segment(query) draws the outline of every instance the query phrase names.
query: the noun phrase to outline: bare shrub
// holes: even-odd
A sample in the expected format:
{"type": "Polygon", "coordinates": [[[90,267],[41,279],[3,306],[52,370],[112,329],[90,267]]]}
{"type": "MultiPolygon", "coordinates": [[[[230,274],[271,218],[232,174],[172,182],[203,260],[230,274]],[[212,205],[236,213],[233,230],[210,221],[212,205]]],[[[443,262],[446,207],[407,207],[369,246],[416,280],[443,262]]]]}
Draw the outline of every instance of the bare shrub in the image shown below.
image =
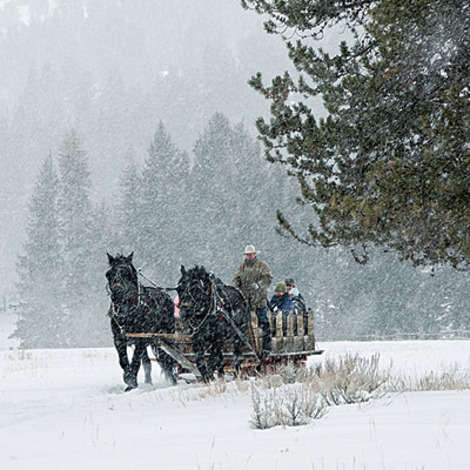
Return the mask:
{"type": "Polygon", "coordinates": [[[322,418],[327,413],[327,405],[320,395],[304,384],[297,384],[294,386],[286,386],[275,388],[261,390],[253,385],[251,394],[253,410],[251,418],[251,422],[254,427],[258,429],[266,429],[277,425],[294,426],[306,424],[313,420],[322,418]]]}
{"type": "Polygon", "coordinates": [[[252,401],[252,413],[250,421],[254,428],[259,429],[267,429],[279,424],[276,415],[276,405],[274,401],[273,393],[261,393],[256,387],[252,387],[251,397],[252,401]]]}
{"type": "Polygon", "coordinates": [[[418,377],[406,376],[398,377],[393,379],[388,387],[390,391],[398,392],[415,391],[434,391],[457,390],[465,390],[470,389],[470,376],[468,372],[464,372],[460,370],[455,366],[446,371],[438,373],[432,371],[418,377]]]}
{"type": "Polygon", "coordinates": [[[288,364],[286,365],[281,365],[275,368],[275,373],[280,376],[285,384],[302,383],[308,382],[311,378],[314,372],[311,368],[294,366],[294,364],[288,364]]]}
{"type": "Polygon", "coordinates": [[[308,381],[313,389],[322,395],[328,405],[334,405],[358,403],[366,402],[373,398],[377,398],[381,396],[385,393],[385,385],[389,381],[390,377],[389,371],[382,371],[379,367],[379,363],[380,355],[377,353],[367,359],[356,354],[356,355],[347,354],[341,357],[337,361],[328,360],[314,368],[314,374],[308,377],[308,381]]]}
{"type": "Polygon", "coordinates": [[[321,419],[327,412],[327,403],[320,395],[316,393],[308,386],[302,385],[301,387],[286,389],[285,394],[283,416],[284,420],[283,424],[294,426],[308,423],[313,419],[321,419]]]}
{"type": "Polygon", "coordinates": [[[266,389],[275,388],[279,387],[287,383],[281,374],[273,373],[268,374],[261,374],[256,377],[255,382],[257,387],[266,389]]]}
{"type": "Polygon", "coordinates": [[[244,393],[248,391],[249,390],[250,382],[246,380],[243,380],[239,378],[238,378],[234,380],[234,385],[236,389],[239,393],[244,393]]]}
{"type": "Polygon", "coordinates": [[[379,353],[367,358],[356,355],[347,354],[336,360],[328,360],[313,368],[297,368],[291,365],[277,367],[274,375],[269,375],[258,378],[252,388],[251,394],[253,409],[251,420],[252,425],[258,429],[265,429],[278,425],[294,426],[308,423],[312,420],[321,418],[326,414],[328,406],[344,404],[362,403],[384,395],[391,376],[388,371],[382,371],[379,367],[379,353]]]}

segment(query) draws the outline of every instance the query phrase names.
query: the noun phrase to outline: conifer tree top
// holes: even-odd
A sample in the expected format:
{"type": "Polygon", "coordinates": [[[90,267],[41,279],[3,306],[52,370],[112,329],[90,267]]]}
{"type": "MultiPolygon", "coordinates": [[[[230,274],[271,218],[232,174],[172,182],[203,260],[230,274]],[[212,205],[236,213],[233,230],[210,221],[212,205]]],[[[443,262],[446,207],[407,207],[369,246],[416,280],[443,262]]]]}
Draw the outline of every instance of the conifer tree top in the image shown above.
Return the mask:
{"type": "Polygon", "coordinates": [[[251,79],[251,85],[272,102],[270,120],[260,118],[257,123],[269,161],[284,164],[291,173],[297,176],[300,186],[300,202],[314,208],[316,218],[307,222],[306,234],[292,226],[283,214],[277,214],[282,229],[301,242],[326,246],[342,245],[355,250],[362,245],[362,253],[356,257],[360,262],[368,261],[367,247],[373,245],[393,250],[416,265],[450,264],[454,267],[467,269],[470,264],[470,151],[468,143],[470,126],[470,1],[450,0],[411,0],[404,2],[391,0],[329,1],[241,0],[244,6],[268,15],[265,27],[270,34],[283,34],[293,64],[299,73],[295,76],[286,72],[266,86],[260,73],[251,79]],[[338,53],[331,54],[319,49],[314,41],[338,22],[350,30],[351,41],[339,43],[338,53]],[[310,98],[319,95],[329,115],[322,119],[310,98]]]}

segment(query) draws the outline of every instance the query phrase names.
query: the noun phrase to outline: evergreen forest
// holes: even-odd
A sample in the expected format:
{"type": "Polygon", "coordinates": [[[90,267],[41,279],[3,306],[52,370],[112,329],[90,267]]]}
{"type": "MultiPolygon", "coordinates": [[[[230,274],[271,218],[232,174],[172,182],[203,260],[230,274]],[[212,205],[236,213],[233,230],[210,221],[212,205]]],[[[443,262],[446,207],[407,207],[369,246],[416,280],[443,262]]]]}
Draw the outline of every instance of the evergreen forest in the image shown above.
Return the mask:
{"type": "MultiPolygon", "coordinates": [[[[451,267],[419,268],[400,261],[395,255],[378,250],[367,264],[358,264],[346,248],[314,248],[294,242],[276,231],[276,211],[282,210],[295,220],[303,216],[296,203],[295,178],[264,160],[259,144],[242,123],[232,123],[223,113],[216,113],[209,119],[189,154],[178,147],[162,121],[157,124],[141,165],[136,154],[131,153],[110,201],[95,204],[90,200],[91,185],[86,148],[74,130],[66,134],[56,156],[48,155],[43,160],[29,205],[27,240],[17,264],[22,309],[15,333],[24,347],[76,347],[110,345],[109,319],[105,315],[109,302],[104,274],[107,268],[107,253],[134,253],[134,263],[145,277],[161,286],[174,286],[179,277],[179,266],[201,264],[229,283],[243,256],[243,246],[252,242],[260,251],[259,256],[271,266],[275,283],[291,276],[315,313],[317,340],[461,336],[470,326],[470,299],[468,295],[468,274],[454,271],[451,267]]],[[[142,283],[149,285],[149,280],[141,278],[142,283]]]]}
{"type": "Polygon", "coordinates": [[[274,284],[291,276],[315,315],[317,340],[459,337],[470,331],[469,256],[470,213],[469,96],[470,6],[468,0],[366,0],[359,2],[336,0],[206,0],[202,1],[40,0],[29,2],[0,1],[0,85],[0,246],[2,255],[0,296],[16,297],[18,319],[13,336],[26,348],[107,346],[111,344],[105,274],[108,254],[134,252],[134,265],[147,278],[163,287],[175,287],[181,266],[203,265],[228,284],[242,259],[244,246],[253,243],[272,270],[274,284]]]}

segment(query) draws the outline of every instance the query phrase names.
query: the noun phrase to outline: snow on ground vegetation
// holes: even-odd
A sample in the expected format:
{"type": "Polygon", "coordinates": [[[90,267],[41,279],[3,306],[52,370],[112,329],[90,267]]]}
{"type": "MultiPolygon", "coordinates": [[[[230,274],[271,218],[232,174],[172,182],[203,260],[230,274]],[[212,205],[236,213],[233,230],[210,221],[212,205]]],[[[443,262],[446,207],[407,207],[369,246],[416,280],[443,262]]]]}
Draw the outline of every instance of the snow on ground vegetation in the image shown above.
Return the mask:
{"type": "MultiPolygon", "coordinates": [[[[135,391],[124,393],[116,353],[111,349],[34,350],[0,349],[0,444],[0,469],[118,469],[123,468],[160,469],[256,469],[413,470],[470,469],[467,443],[470,427],[470,392],[467,388],[470,369],[470,341],[403,341],[399,342],[339,342],[318,344],[325,354],[310,358],[309,365],[317,368],[357,354],[367,362],[379,354],[379,371],[402,385],[367,402],[328,407],[325,415],[300,426],[276,426],[262,431],[253,425],[253,389],[264,392],[276,389],[270,380],[236,381],[209,385],[182,384],[172,387],[163,382],[156,365],[153,372],[154,386],[141,386],[135,391]],[[409,385],[430,383],[419,379],[431,375],[439,380],[446,375],[463,377],[462,382],[449,380],[449,386],[429,387],[434,391],[405,391],[428,389],[409,385]]],[[[278,387],[299,387],[303,384],[292,383],[278,387]]]]}

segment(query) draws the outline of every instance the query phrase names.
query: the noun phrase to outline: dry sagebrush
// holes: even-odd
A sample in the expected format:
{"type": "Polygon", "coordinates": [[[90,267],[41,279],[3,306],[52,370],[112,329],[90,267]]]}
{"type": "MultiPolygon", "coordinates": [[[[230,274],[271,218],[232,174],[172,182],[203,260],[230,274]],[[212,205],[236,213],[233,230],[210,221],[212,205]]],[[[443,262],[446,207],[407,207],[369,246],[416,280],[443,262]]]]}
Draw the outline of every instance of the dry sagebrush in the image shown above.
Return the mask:
{"type": "Polygon", "coordinates": [[[378,353],[368,358],[363,357],[356,355],[347,354],[341,357],[337,361],[331,360],[327,360],[323,363],[315,367],[311,379],[311,387],[317,390],[329,405],[333,405],[348,404],[366,402],[373,398],[377,398],[383,395],[386,391],[386,386],[390,379],[390,375],[389,371],[380,369],[379,364],[380,355],[378,353]]]}
{"type": "Polygon", "coordinates": [[[294,426],[306,424],[314,420],[319,419],[327,413],[327,405],[323,399],[319,394],[312,391],[309,387],[304,384],[297,384],[293,386],[283,386],[276,388],[265,389],[259,388],[253,385],[251,394],[252,404],[252,409],[251,424],[258,429],[266,429],[279,425],[294,426]]]}
{"type": "Polygon", "coordinates": [[[461,370],[456,365],[446,370],[438,373],[433,371],[429,372],[417,377],[407,376],[396,377],[392,379],[388,388],[392,392],[426,391],[470,390],[470,372],[461,370]]]}

